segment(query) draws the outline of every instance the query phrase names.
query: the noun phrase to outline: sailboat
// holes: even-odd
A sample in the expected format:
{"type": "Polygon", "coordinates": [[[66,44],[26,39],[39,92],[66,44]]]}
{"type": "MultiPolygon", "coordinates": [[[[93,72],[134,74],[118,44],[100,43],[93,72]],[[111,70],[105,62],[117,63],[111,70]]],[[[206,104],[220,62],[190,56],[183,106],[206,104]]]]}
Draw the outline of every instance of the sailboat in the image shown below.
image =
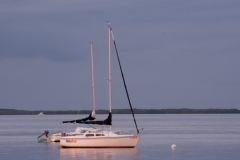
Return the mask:
{"type": "Polygon", "coordinates": [[[60,138],[60,146],[63,147],[70,147],[91,148],[134,148],[138,142],[140,137],[140,135],[135,118],[133,112],[126,86],[118,54],[111,26],[110,27],[110,23],[108,26],[108,50],[109,70],[108,84],[109,106],[109,112],[108,116],[105,120],[97,121],[96,120],[92,121],[93,120],[87,121],[78,120],[68,121],[63,121],[66,122],[72,122],[84,124],[105,125],[109,125],[109,130],[105,130],[93,128],[89,128],[83,129],[81,130],[81,134],[73,135],[65,135],[60,138]],[[135,124],[137,132],[138,133],[128,134],[122,134],[122,132],[114,132],[112,129],[112,81],[111,60],[111,47],[110,49],[111,43],[110,44],[111,38],[111,34],[114,44],[117,55],[120,68],[122,77],[123,79],[124,85],[128,99],[135,124]]]}

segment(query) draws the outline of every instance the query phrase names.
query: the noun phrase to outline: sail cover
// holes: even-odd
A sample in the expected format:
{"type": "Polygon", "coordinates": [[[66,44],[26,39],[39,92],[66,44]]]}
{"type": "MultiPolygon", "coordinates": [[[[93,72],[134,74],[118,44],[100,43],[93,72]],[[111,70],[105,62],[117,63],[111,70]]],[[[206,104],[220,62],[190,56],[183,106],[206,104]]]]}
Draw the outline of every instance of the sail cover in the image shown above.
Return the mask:
{"type": "MultiPolygon", "coordinates": [[[[87,118],[90,118],[88,117],[83,119],[74,120],[70,121],[63,121],[63,123],[75,123],[86,124],[90,124],[105,125],[112,125],[112,115],[110,111],[108,117],[108,118],[102,121],[93,121],[87,118]],[[89,120],[91,121],[86,121],[89,120]]],[[[90,113],[89,117],[90,115],[91,115],[90,113]]]]}
{"type": "Polygon", "coordinates": [[[68,121],[64,121],[61,123],[74,123],[83,122],[89,120],[94,120],[95,118],[95,111],[92,111],[92,113],[90,113],[88,117],[81,119],[74,120],[68,121]]]}

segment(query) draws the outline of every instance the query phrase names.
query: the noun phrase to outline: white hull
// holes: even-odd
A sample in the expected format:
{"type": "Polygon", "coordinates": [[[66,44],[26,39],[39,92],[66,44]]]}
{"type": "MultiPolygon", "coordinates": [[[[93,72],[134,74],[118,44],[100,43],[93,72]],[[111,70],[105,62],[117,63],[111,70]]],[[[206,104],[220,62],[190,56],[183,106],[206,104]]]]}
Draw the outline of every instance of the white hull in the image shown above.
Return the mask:
{"type": "Polygon", "coordinates": [[[70,147],[89,148],[134,148],[136,145],[139,139],[139,136],[137,135],[127,135],[127,136],[109,137],[103,137],[99,138],[94,137],[88,138],[82,137],[84,138],[78,138],[73,136],[71,137],[62,137],[60,140],[60,146],[63,147],[70,147]]]}
{"type": "Polygon", "coordinates": [[[52,134],[48,137],[49,141],[54,142],[60,142],[61,134],[57,133],[58,134],[52,134]]]}

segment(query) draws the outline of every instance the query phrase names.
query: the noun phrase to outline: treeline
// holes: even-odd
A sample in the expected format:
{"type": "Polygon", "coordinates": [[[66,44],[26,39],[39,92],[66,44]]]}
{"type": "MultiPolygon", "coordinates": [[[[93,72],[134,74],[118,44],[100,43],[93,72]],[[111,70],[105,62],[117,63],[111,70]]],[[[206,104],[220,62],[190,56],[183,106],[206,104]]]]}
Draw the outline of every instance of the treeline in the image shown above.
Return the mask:
{"type": "MultiPolygon", "coordinates": [[[[183,108],[181,109],[133,109],[134,113],[137,114],[239,114],[240,112],[240,110],[236,109],[191,109],[183,108]]],[[[54,111],[45,110],[47,111],[42,110],[32,111],[23,110],[9,109],[0,109],[0,115],[36,115],[42,112],[46,115],[54,115],[73,114],[88,114],[92,111],[90,110],[81,110],[80,112],[75,110],[69,110],[63,111],[64,110],[54,111]]],[[[114,114],[131,114],[131,110],[129,109],[113,109],[112,112],[114,114]]],[[[99,114],[108,114],[109,111],[107,110],[96,110],[96,113],[99,114]]]]}

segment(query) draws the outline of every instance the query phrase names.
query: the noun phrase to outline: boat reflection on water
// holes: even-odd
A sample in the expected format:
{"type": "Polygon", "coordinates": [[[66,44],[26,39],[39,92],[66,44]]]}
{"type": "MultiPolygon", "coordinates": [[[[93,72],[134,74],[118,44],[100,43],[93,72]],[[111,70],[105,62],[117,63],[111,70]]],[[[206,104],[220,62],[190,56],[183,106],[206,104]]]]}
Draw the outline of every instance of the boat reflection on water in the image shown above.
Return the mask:
{"type": "Polygon", "coordinates": [[[134,148],[61,148],[60,151],[60,159],[63,159],[70,158],[74,160],[77,159],[91,159],[95,160],[100,159],[108,160],[119,159],[139,159],[139,153],[138,149],[134,148]]]}

